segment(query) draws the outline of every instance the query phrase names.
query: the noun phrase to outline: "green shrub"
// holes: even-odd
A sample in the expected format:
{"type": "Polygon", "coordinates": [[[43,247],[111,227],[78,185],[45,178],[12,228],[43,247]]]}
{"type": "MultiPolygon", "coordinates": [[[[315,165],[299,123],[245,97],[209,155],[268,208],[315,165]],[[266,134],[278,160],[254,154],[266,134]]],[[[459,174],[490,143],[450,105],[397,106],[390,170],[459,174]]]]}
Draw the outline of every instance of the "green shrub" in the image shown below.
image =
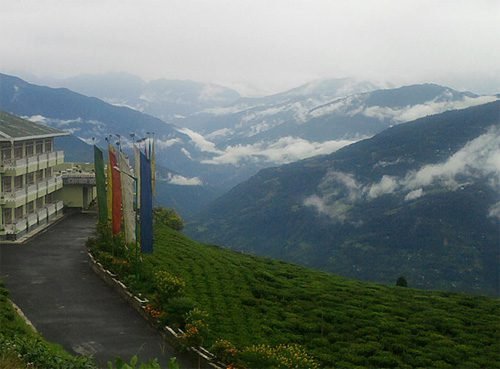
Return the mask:
{"type": "Polygon", "coordinates": [[[175,212],[175,210],[168,208],[156,207],[153,211],[154,222],[162,224],[168,227],[178,231],[182,230],[184,227],[184,222],[180,215],[175,212]]]}
{"type": "Polygon", "coordinates": [[[180,337],[183,342],[186,346],[201,346],[208,335],[208,322],[207,324],[208,315],[206,312],[196,307],[191,310],[185,315],[185,331],[180,337]]]}
{"type": "Polygon", "coordinates": [[[184,318],[188,312],[192,310],[195,306],[195,304],[191,298],[179,296],[180,297],[174,297],[168,300],[168,303],[164,307],[166,313],[164,321],[161,323],[177,327],[184,327],[184,318]]]}
{"type": "Polygon", "coordinates": [[[37,368],[64,369],[97,369],[97,367],[88,357],[72,356],[62,350],[48,344],[39,337],[26,335],[16,335],[12,337],[7,337],[0,334],[0,351],[4,354],[14,354],[25,363],[31,363],[37,368]]]}
{"type": "Polygon", "coordinates": [[[185,288],[185,282],[181,278],[170,273],[166,271],[157,271],[154,275],[154,285],[155,283],[156,296],[160,304],[166,304],[169,299],[180,296],[185,288]]]}
{"type": "Polygon", "coordinates": [[[396,282],[396,286],[403,287],[408,287],[408,284],[406,278],[404,276],[400,276],[397,280],[396,282]]]}
{"type": "Polygon", "coordinates": [[[218,339],[212,346],[210,350],[219,360],[226,364],[235,364],[239,362],[238,356],[239,352],[238,350],[230,341],[222,339],[218,339]]]}
{"type": "Polygon", "coordinates": [[[242,351],[241,356],[243,360],[250,368],[289,369],[297,368],[304,369],[319,369],[319,365],[306,351],[303,347],[294,344],[286,345],[271,346],[262,344],[248,347],[242,351]]]}

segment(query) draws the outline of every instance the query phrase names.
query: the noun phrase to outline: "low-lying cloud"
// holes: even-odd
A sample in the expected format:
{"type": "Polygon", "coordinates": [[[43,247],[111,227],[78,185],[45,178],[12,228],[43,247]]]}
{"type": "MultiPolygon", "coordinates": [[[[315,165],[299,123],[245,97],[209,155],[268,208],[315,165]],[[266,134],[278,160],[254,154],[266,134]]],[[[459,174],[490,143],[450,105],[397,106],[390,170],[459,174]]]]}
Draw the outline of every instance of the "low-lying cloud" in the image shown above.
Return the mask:
{"type": "Polygon", "coordinates": [[[214,153],[218,154],[221,151],[217,149],[215,143],[211,142],[206,139],[200,134],[187,128],[179,128],[178,131],[184,134],[186,134],[198,149],[203,152],[214,153]]]}
{"type": "Polygon", "coordinates": [[[396,123],[408,122],[423,117],[440,113],[451,110],[463,109],[474,106],[492,102],[499,99],[495,96],[489,96],[469,97],[465,96],[462,100],[441,101],[435,100],[420,104],[392,109],[394,108],[379,106],[374,106],[368,107],[362,111],[363,115],[381,120],[390,120],[396,123]]]}
{"type": "Polygon", "coordinates": [[[438,183],[450,189],[457,188],[460,184],[460,176],[464,176],[476,178],[481,177],[488,177],[492,188],[500,189],[500,127],[492,127],[488,132],[467,143],[464,147],[451,156],[445,163],[426,165],[416,171],[409,172],[404,178],[399,178],[384,176],[380,182],[371,185],[367,194],[373,198],[399,190],[404,190],[413,191],[433,184],[438,183]]]}
{"type": "Polygon", "coordinates": [[[318,155],[329,154],[345,146],[356,142],[349,140],[335,140],[323,142],[313,142],[300,138],[287,136],[273,142],[259,142],[254,144],[229,146],[212,158],[202,161],[202,163],[219,165],[224,164],[228,164],[237,165],[242,162],[263,162],[280,164],[284,164],[307,158],[318,155]]]}
{"type": "Polygon", "coordinates": [[[199,186],[203,185],[203,182],[197,177],[188,178],[178,174],[175,174],[169,173],[165,181],[169,183],[169,184],[185,186],[199,186]]]}
{"type": "MultiPolygon", "coordinates": [[[[428,187],[438,185],[452,191],[470,182],[471,179],[480,178],[486,178],[489,186],[500,194],[500,127],[495,126],[491,128],[484,134],[472,140],[442,163],[425,165],[417,170],[408,172],[404,177],[398,177],[384,175],[380,181],[375,183],[362,184],[350,173],[330,171],[325,175],[318,187],[318,193],[308,197],[303,201],[303,205],[314,208],[318,213],[325,215],[336,221],[345,221],[350,207],[359,201],[372,200],[384,195],[396,193],[404,194],[404,201],[412,201],[424,196],[428,187]]],[[[489,216],[500,218],[500,202],[492,206],[489,210],[489,216]]]]}

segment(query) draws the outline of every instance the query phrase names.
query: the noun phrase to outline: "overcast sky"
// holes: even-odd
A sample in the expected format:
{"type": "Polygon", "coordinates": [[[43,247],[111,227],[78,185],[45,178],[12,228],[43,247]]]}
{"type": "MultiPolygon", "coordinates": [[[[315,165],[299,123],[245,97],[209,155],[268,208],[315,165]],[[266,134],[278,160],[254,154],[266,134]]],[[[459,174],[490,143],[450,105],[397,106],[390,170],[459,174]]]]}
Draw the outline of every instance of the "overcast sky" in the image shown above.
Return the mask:
{"type": "Polygon", "coordinates": [[[215,82],[231,86],[251,85],[264,92],[283,90],[313,79],[346,76],[403,84],[430,81],[483,93],[500,92],[500,0],[345,0],[20,0],[0,0],[0,72],[30,74],[45,77],[66,77],[83,73],[99,73],[123,71],[138,75],[147,80],[159,78],[186,79],[215,82]]]}

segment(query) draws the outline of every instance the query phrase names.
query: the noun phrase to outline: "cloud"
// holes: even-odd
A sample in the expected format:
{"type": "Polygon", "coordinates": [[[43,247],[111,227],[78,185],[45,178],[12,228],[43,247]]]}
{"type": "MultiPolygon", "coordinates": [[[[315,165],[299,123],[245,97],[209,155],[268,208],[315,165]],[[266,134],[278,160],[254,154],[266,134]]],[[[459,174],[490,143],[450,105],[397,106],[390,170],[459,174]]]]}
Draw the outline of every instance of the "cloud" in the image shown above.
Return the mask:
{"type": "Polygon", "coordinates": [[[357,181],[352,174],[331,170],[325,175],[318,186],[318,191],[320,195],[315,194],[306,198],[303,202],[304,206],[313,208],[320,214],[328,216],[335,221],[342,222],[346,221],[349,209],[356,201],[360,199],[363,194],[363,185],[357,181]]]}
{"type": "Polygon", "coordinates": [[[374,198],[378,197],[383,194],[390,193],[392,193],[398,186],[397,180],[393,177],[384,175],[380,181],[379,183],[374,184],[369,188],[368,193],[368,197],[370,198],[374,198]]]}
{"type": "Polygon", "coordinates": [[[182,144],[182,140],[179,138],[174,138],[168,139],[170,138],[164,139],[158,138],[155,140],[155,144],[158,149],[165,149],[172,146],[176,144],[182,144]]]}
{"type": "Polygon", "coordinates": [[[318,187],[321,192],[330,191],[332,187],[338,189],[329,195],[338,196],[342,191],[342,195],[347,195],[347,199],[352,202],[358,199],[362,193],[362,185],[358,182],[356,180],[352,174],[348,173],[341,172],[335,171],[329,171],[323,178],[321,182],[318,187]]]}
{"type": "Polygon", "coordinates": [[[214,139],[231,135],[233,132],[234,131],[228,128],[223,128],[212,132],[211,133],[206,135],[205,137],[209,139],[214,139]]]}
{"type": "Polygon", "coordinates": [[[181,148],[181,152],[187,157],[192,160],[192,157],[190,152],[184,148],[181,148]]]}
{"type": "Polygon", "coordinates": [[[426,165],[422,167],[418,170],[409,172],[404,178],[398,178],[383,176],[380,182],[375,183],[368,187],[368,193],[369,197],[374,198],[386,194],[392,193],[397,190],[406,190],[411,191],[415,190],[438,183],[450,189],[458,188],[460,182],[461,176],[474,177],[488,177],[490,186],[497,189],[500,188],[500,127],[492,127],[484,134],[472,140],[442,163],[426,165]]]}
{"type": "Polygon", "coordinates": [[[49,119],[41,115],[35,115],[33,116],[25,116],[21,117],[23,118],[36,123],[47,123],[45,122],[49,119]]]}
{"type": "Polygon", "coordinates": [[[308,197],[304,200],[303,205],[315,209],[319,214],[328,216],[330,218],[335,221],[342,223],[347,219],[347,214],[350,207],[341,201],[337,201],[329,204],[325,198],[320,197],[316,195],[313,195],[308,197]]]}
{"type": "Polygon", "coordinates": [[[197,177],[188,178],[181,175],[169,173],[168,178],[167,176],[167,181],[169,184],[185,186],[199,186],[203,185],[203,182],[197,177]]]}
{"type": "Polygon", "coordinates": [[[205,139],[202,135],[187,128],[179,128],[178,131],[184,134],[186,134],[200,151],[219,154],[220,150],[217,149],[215,144],[205,139]]]}
{"type": "MultiPolygon", "coordinates": [[[[348,213],[351,206],[360,201],[375,199],[381,196],[398,192],[407,192],[403,200],[410,201],[425,196],[425,188],[434,185],[439,185],[450,190],[455,190],[472,178],[486,178],[489,186],[500,194],[500,127],[495,126],[490,128],[487,132],[470,141],[459,150],[442,163],[425,165],[400,177],[384,175],[380,181],[374,183],[362,184],[350,173],[330,171],[324,176],[317,188],[317,194],[308,197],[303,201],[303,205],[314,208],[318,213],[329,216],[332,220],[344,222],[348,219],[348,213]]],[[[500,201],[489,209],[489,216],[500,218],[500,201]]]]}
{"type": "Polygon", "coordinates": [[[237,165],[241,162],[247,161],[273,163],[278,164],[284,164],[318,155],[329,154],[347,145],[354,143],[356,141],[344,140],[335,140],[323,142],[312,142],[304,139],[287,136],[272,142],[259,142],[254,144],[229,146],[223,151],[220,151],[217,156],[201,162],[208,164],[216,164],[214,165],[227,164],[237,165]]]}
{"type": "Polygon", "coordinates": [[[396,123],[400,123],[410,121],[427,116],[436,114],[451,110],[462,109],[498,100],[497,96],[489,96],[469,97],[465,96],[462,100],[450,101],[436,101],[440,98],[424,103],[411,106],[407,106],[399,109],[394,109],[389,107],[373,106],[367,108],[362,111],[363,115],[381,120],[391,120],[396,123]]]}
{"type": "Polygon", "coordinates": [[[492,207],[490,207],[488,215],[489,215],[489,217],[495,218],[499,220],[500,220],[500,202],[496,202],[492,207]]]}
{"type": "Polygon", "coordinates": [[[405,197],[405,201],[409,201],[417,199],[422,196],[423,196],[424,193],[422,188],[418,188],[420,189],[414,190],[408,193],[405,197]]]}

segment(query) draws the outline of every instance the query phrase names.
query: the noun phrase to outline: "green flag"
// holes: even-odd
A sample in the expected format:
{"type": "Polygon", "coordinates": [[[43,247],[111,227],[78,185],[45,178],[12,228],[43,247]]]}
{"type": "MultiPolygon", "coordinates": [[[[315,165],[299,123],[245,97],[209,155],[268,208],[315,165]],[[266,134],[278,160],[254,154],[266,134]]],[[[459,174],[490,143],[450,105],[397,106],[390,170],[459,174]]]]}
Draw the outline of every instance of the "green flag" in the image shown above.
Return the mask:
{"type": "Polygon", "coordinates": [[[99,223],[106,224],[108,219],[108,213],[106,191],[106,182],[104,168],[103,154],[101,150],[94,144],[94,157],[95,173],[96,183],[99,220],[99,223]]]}

